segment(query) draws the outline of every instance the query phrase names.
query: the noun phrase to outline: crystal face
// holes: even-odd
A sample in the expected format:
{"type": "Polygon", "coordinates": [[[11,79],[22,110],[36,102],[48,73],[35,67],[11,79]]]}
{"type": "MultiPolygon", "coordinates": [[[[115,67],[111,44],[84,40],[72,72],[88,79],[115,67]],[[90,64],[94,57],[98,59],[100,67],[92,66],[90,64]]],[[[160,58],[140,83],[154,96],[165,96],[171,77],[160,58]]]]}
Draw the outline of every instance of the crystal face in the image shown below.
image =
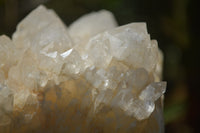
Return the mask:
{"type": "Polygon", "coordinates": [[[103,10],[85,15],[76,21],[67,28],[59,18],[54,11],[47,9],[43,6],[39,6],[18,24],[16,32],[13,34],[12,39],[4,35],[0,36],[0,132],[11,132],[15,133],[30,132],[34,132],[38,133],[43,132],[117,132],[122,133],[127,132],[148,133],[163,132],[162,97],[165,92],[167,82],[161,81],[162,71],[162,53],[159,49],[156,41],[150,39],[145,23],[132,23],[118,27],[113,15],[109,11],[103,10]]]}

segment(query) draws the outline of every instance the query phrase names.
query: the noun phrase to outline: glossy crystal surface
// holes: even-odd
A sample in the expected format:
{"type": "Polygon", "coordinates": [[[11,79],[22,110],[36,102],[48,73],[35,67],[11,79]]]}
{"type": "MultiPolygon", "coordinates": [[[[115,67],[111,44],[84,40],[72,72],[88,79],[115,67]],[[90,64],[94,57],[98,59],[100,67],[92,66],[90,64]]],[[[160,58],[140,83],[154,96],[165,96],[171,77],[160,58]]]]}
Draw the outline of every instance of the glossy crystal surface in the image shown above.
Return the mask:
{"type": "Polygon", "coordinates": [[[18,24],[16,32],[13,34],[12,39],[4,35],[0,36],[0,132],[11,132],[15,133],[30,132],[53,132],[105,132],[127,132],[148,133],[163,132],[162,97],[166,88],[166,82],[161,81],[162,69],[162,54],[155,40],[151,40],[150,36],[147,32],[146,23],[132,23],[118,27],[115,19],[111,12],[103,10],[85,15],[76,21],[67,28],[53,10],[46,9],[44,6],[39,6],[18,24]]]}

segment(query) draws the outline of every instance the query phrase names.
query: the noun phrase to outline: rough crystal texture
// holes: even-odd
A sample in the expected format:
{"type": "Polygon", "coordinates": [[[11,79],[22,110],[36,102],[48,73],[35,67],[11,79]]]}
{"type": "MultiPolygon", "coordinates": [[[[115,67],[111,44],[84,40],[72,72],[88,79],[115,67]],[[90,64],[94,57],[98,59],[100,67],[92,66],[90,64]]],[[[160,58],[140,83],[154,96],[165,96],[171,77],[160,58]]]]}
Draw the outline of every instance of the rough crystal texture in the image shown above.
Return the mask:
{"type": "Polygon", "coordinates": [[[15,133],[30,132],[112,132],[125,132],[148,132],[163,132],[162,101],[161,97],[164,93],[166,88],[166,82],[161,81],[163,56],[155,40],[151,40],[146,27],[146,23],[132,23],[118,27],[113,15],[108,11],[104,10],[91,13],[82,17],[69,26],[69,31],[53,10],[47,10],[44,6],[39,6],[18,24],[16,31],[10,39],[4,35],[0,36],[0,132],[11,132],[15,133]]]}

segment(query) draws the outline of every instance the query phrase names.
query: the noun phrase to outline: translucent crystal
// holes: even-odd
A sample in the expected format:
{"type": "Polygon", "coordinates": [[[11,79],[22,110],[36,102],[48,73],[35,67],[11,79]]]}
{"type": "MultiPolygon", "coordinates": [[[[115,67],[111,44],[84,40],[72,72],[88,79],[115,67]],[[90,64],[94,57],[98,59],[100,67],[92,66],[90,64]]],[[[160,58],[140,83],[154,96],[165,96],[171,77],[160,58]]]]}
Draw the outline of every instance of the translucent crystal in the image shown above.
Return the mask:
{"type": "Polygon", "coordinates": [[[111,29],[117,26],[117,23],[114,17],[111,12],[104,10],[100,10],[102,11],[94,12],[93,12],[89,14],[83,16],[69,26],[69,31],[70,35],[73,39],[73,40],[76,44],[80,45],[80,43],[86,43],[90,38],[98,33],[102,32],[106,30],[111,29]]]}
{"type": "Polygon", "coordinates": [[[45,53],[54,52],[52,51],[57,51],[61,52],[65,50],[65,49],[69,49],[72,45],[71,41],[66,28],[65,26],[53,10],[47,10],[44,6],[40,6],[34,10],[24,19],[18,24],[16,32],[13,35],[13,41],[16,45],[17,46],[22,48],[33,47],[31,48],[39,52],[41,51],[39,50],[44,50],[45,53]]]}
{"type": "Polygon", "coordinates": [[[114,57],[120,61],[123,61],[128,64],[133,66],[134,68],[138,68],[142,67],[146,69],[148,72],[153,71],[157,63],[158,59],[158,48],[156,43],[151,43],[150,37],[147,33],[145,29],[146,27],[145,23],[132,23],[127,25],[112,29],[105,32],[99,34],[91,38],[86,46],[88,57],[90,59],[94,62],[96,66],[103,67],[107,67],[111,60],[113,56],[114,57]]]}
{"type": "Polygon", "coordinates": [[[153,83],[152,83],[145,88],[141,93],[139,97],[141,100],[150,101],[155,101],[164,94],[166,87],[166,82],[155,82],[153,83]]]}
{"type": "MultiPolygon", "coordinates": [[[[20,48],[22,53],[24,52],[23,56],[27,56],[26,53],[31,53],[32,58],[33,62],[38,65],[37,66],[36,71],[43,74],[42,75],[47,79],[46,84],[48,80],[54,80],[56,83],[58,78],[57,76],[60,72],[63,64],[62,60],[61,55],[72,47],[72,43],[66,28],[65,26],[55,13],[51,10],[47,10],[44,6],[39,6],[39,7],[30,13],[25,19],[20,22],[15,33],[13,35],[13,42],[14,42],[16,46],[20,48]]],[[[43,87],[46,85],[44,81],[41,85],[43,87]]],[[[32,71],[31,68],[30,71],[32,71]]]]}
{"type": "Polygon", "coordinates": [[[63,64],[60,74],[64,76],[69,76],[78,75],[82,74],[85,69],[85,64],[81,57],[77,51],[73,49],[69,49],[71,50],[68,50],[65,52],[61,54],[63,62],[63,64]]]}
{"type": "Polygon", "coordinates": [[[16,48],[13,43],[7,36],[4,35],[0,36],[0,70],[3,70],[5,75],[3,75],[7,77],[8,72],[10,67],[15,64],[18,59],[18,50],[17,52],[16,48]]]}
{"type": "Polygon", "coordinates": [[[61,21],[54,11],[46,9],[44,6],[39,6],[18,24],[16,32],[13,34],[12,39],[4,35],[0,37],[0,132],[6,133],[11,132],[76,132],[117,132],[121,133],[128,132],[148,133],[153,132],[163,132],[162,100],[161,97],[165,92],[166,88],[166,82],[161,81],[163,56],[156,41],[150,39],[145,23],[132,23],[118,27],[115,19],[111,12],[103,10],[85,15],[70,25],[69,30],[61,21]]]}
{"type": "Polygon", "coordinates": [[[0,126],[6,125],[11,123],[12,117],[11,119],[11,115],[13,108],[13,99],[10,89],[5,86],[4,85],[0,83],[0,126]]]}

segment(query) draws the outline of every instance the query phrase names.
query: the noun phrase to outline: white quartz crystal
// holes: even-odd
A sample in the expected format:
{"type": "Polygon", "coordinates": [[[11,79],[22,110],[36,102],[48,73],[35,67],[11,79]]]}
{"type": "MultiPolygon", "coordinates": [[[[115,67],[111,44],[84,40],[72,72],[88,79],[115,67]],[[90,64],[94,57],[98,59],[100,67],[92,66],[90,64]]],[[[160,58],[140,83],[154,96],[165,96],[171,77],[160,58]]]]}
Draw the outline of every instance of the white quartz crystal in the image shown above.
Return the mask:
{"type": "MultiPolygon", "coordinates": [[[[25,19],[20,22],[15,33],[13,35],[13,41],[16,46],[16,47],[20,48],[21,52],[25,52],[22,56],[26,56],[26,52],[30,55],[30,59],[26,59],[29,60],[33,60],[29,62],[31,62],[35,65],[36,65],[35,69],[31,69],[27,68],[30,71],[36,70],[35,71],[34,73],[39,73],[39,78],[41,73],[44,76],[47,81],[42,82],[40,86],[44,87],[46,84],[48,80],[52,80],[52,79],[56,81],[57,76],[60,72],[61,68],[63,64],[62,57],[61,55],[68,50],[73,46],[72,42],[68,33],[66,27],[55,13],[55,12],[51,10],[47,10],[44,6],[39,6],[39,7],[28,15],[25,19]]],[[[33,66],[29,64],[31,68],[33,66]]],[[[25,62],[27,61],[23,61],[21,63],[25,62]]]]}
{"type": "MultiPolygon", "coordinates": [[[[6,35],[0,36],[0,126],[15,122],[14,117],[21,118],[25,121],[38,121],[37,118],[41,119],[40,124],[33,124],[34,128],[48,133],[50,128],[42,130],[40,128],[45,127],[44,116],[51,118],[59,123],[64,123],[61,118],[69,120],[66,125],[70,130],[58,128],[62,131],[76,132],[71,125],[73,121],[83,123],[79,125],[83,132],[96,132],[87,127],[96,123],[95,129],[99,128],[103,130],[105,127],[105,132],[130,132],[128,126],[123,125],[122,121],[129,123],[131,131],[146,132],[145,127],[152,127],[153,122],[156,129],[152,128],[152,132],[163,132],[162,124],[157,120],[162,121],[162,110],[160,97],[165,93],[166,83],[161,81],[163,56],[156,41],[151,39],[146,27],[146,23],[132,23],[122,26],[117,27],[117,24],[111,12],[103,10],[85,15],[70,25],[69,30],[59,18],[54,11],[47,9],[43,6],[39,6],[17,25],[17,29],[10,40],[6,35]],[[114,124],[113,128],[106,128],[107,117],[114,124]],[[52,117],[51,111],[56,112],[61,112],[52,117]],[[103,127],[98,127],[98,121],[100,125],[106,125],[103,127]],[[67,112],[62,114],[62,110],[67,112]],[[9,113],[13,113],[10,118],[9,113]],[[118,129],[121,126],[122,131],[118,129]]],[[[15,131],[22,131],[20,128],[15,131]]],[[[55,124],[56,131],[58,129],[55,124]]]]}
{"type": "Polygon", "coordinates": [[[90,38],[98,33],[102,32],[109,29],[115,28],[117,25],[117,24],[114,17],[111,12],[104,10],[100,10],[102,11],[94,12],[93,12],[89,14],[83,16],[69,26],[69,32],[71,37],[72,37],[75,44],[86,43],[90,38]]]}
{"type": "Polygon", "coordinates": [[[13,108],[13,97],[11,92],[9,88],[6,88],[8,87],[0,83],[0,126],[2,125],[6,125],[10,123],[11,121],[10,113],[12,112],[13,108]]]}

